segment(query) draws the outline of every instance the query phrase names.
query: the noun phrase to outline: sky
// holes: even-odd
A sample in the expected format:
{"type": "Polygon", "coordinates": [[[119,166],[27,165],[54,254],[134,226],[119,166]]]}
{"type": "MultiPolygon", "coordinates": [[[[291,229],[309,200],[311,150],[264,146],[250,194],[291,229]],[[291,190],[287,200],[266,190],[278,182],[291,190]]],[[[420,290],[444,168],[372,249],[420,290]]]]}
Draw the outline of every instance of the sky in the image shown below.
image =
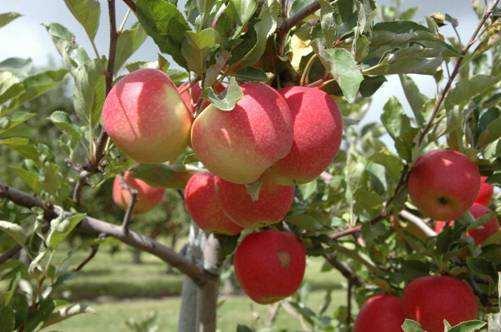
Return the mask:
{"type": "MultiPolygon", "coordinates": [[[[55,62],[59,61],[58,54],[42,24],[47,23],[57,22],[62,24],[75,34],[77,42],[84,47],[92,54],[91,46],[82,28],[68,10],[63,0],[0,0],[0,13],[12,11],[20,13],[24,15],[0,30],[0,61],[9,57],[31,57],[35,65],[45,65],[51,57],[55,62]]],[[[442,12],[447,13],[459,20],[459,32],[463,40],[467,40],[476,25],[477,19],[470,6],[470,0],[402,0],[404,7],[418,6],[419,8],[416,19],[424,22],[424,17],[435,12],[442,12]]],[[[408,112],[409,108],[405,98],[397,76],[393,75],[375,94],[369,113],[364,122],[376,121],[379,117],[385,102],[391,96],[396,96],[402,103],[408,112]]],[[[100,54],[107,54],[108,38],[107,1],[101,0],[101,24],[96,39],[97,48],[100,54]]],[[[157,48],[149,37],[139,50],[132,56],[131,60],[156,60],[157,48]]],[[[431,78],[420,75],[413,75],[423,93],[432,97],[435,93],[435,86],[431,78]]],[[[117,0],[117,25],[120,23],[126,11],[126,7],[121,1],[117,0]]],[[[126,26],[128,26],[134,22],[135,18],[131,15],[126,26]]],[[[379,0],[378,3],[385,4],[390,4],[392,0],[379,0]]],[[[451,35],[453,31],[445,29],[441,31],[447,35],[451,35]]]]}

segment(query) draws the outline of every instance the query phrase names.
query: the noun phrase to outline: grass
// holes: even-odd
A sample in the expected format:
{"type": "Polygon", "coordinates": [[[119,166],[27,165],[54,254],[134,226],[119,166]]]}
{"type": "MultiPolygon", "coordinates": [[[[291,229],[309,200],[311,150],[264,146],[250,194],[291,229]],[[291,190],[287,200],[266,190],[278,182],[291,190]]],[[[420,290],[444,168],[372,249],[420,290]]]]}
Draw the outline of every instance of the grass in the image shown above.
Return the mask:
{"type": "MultiPolygon", "coordinates": [[[[130,331],[125,324],[126,320],[132,318],[139,322],[156,311],[158,331],[175,331],[177,327],[177,320],[180,304],[179,294],[181,289],[182,275],[175,273],[166,274],[167,265],[155,257],[147,254],[142,255],[143,264],[133,264],[130,251],[120,251],[112,255],[105,251],[100,251],[95,258],[70,280],[65,283],[64,293],[74,300],[88,304],[97,312],[93,314],[87,314],[74,317],[51,327],[50,331],[78,332],[97,331],[130,331]]],[[[257,305],[244,296],[226,296],[221,296],[222,303],[218,311],[218,325],[220,331],[235,331],[238,323],[254,327],[265,327],[268,321],[270,306],[257,305]]],[[[333,271],[321,272],[322,260],[309,257],[305,279],[312,292],[308,292],[307,304],[317,310],[322,306],[324,293],[321,289],[333,289],[332,300],[328,313],[344,302],[343,277],[333,271]]],[[[302,330],[300,322],[281,308],[273,325],[275,331],[281,330],[294,331],[302,330]]],[[[75,266],[86,257],[86,252],[77,252],[70,259],[70,266],[75,266]]],[[[63,259],[63,254],[55,256],[58,260],[63,259]]]]}
{"type": "MultiPolygon", "coordinates": [[[[112,255],[106,252],[99,252],[95,258],[85,266],[83,270],[66,282],[61,290],[70,295],[71,299],[85,299],[90,300],[102,297],[110,297],[116,299],[143,298],[157,298],[176,295],[180,294],[182,283],[182,276],[176,273],[166,274],[167,267],[162,261],[152,255],[142,254],[142,264],[133,264],[130,251],[121,251],[112,255]]],[[[320,272],[321,266],[321,261],[317,259],[309,259],[305,280],[310,286],[312,290],[325,289],[337,289],[341,288],[342,277],[334,272],[320,272]]],[[[78,252],[70,260],[72,266],[76,266],[85,257],[86,253],[78,252]]]]}
{"type": "MultiPolygon", "coordinates": [[[[176,331],[180,302],[179,298],[164,298],[166,299],[124,301],[91,305],[97,313],[78,316],[53,326],[52,330],[77,332],[110,331],[130,331],[124,322],[130,318],[140,321],[153,312],[157,312],[157,319],[158,331],[176,331]]],[[[256,328],[266,326],[268,321],[270,306],[258,305],[243,296],[227,297],[219,309],[218,314],[218,326],[220,331],[236,331],[237,324],[244,324],[256,328]]],[[[297,331],[301,330],[300,322],[281,309],[278,314],[273,326],[276,330],[283,329],[290,331],[297,331]]],[[[308,303],[318,310],[322,303],[322,292],[312,292],[309,298],[308,303]]],[[[344,297],[341,290],[336,290],[333,294],[330,310],[343,303],[344,297]]]]}

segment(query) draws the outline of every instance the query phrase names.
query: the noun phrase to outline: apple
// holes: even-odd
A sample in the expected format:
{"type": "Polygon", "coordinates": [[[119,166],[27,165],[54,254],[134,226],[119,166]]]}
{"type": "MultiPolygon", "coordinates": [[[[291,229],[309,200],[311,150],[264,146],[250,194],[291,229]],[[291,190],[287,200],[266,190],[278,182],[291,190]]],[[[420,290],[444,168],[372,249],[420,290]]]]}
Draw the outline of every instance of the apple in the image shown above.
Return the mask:
{"type": "Polygon", "coordinates": [[[290,152],[282,159],[275,163],[269,171],[269,175],[278,183],[282,184],[305,183],[312,181],[321,174],[332,161],[339,149],[342,137],[342,131],[343,127],[341,114],[333,98],[323,91],[315,87],[294,86],[285,88],[279,91],[283,95],[289,106],[291,112],[293,125],[293,143],[290,152]]]}
{"type": "Polygon", "coordinates": [[[434,219],[441,220],[453,220],[458,218],[465,213],[472,204],[477,196],[480,186],[480,175],[477,166],[464,155],[456,151],[450,150],[435,150],[425,154],[418,158],[410,173],[408,181],[408,189],[411,199],[423,214],[434,219]]]}
{"type": "Polygon", "coordinates": [[[472,320],[477,318],[478,310],[477,300],[472,290],[468,284],[461,280],[447,276],[428,276],[415,279],[405,287],[402,299],[404,311],[407,317],[420,323],[424,330],[428,332],[444,332],[444,325],[443,321],[446,320],[453,326],[458,324],[463,321],[472,320]]]}
{"type": "Polygon", "coordinates": [[[241,85],[243,96],[231,111],[223,111],[218,109],[211,104],[196,118],[193,124],[191,136],[191,142],[193,149],[198,157],[211,172],[225,180],[240,184],[246,184],[254,182],[271,166],[277,161],[287,155],[292,145],[292,126],[289,107],[283,97],[274,88],[262,83],[247,83],[241,85]]]}
{"type": "MultiPolygon", "coordinates": [[[[488,238],[499,230],[500,226],[496,216],[493,216],[490,220],[478,227],[468,230],[467,234],[472,237],[477,245],[481,245],[488,238]]],[[[491,210],[479,203],[475,203],[470,207],[469,211],[475,219],[478,219],[484,215],[491,212],[491,210]]],[[[435,221],[435,232],[440,233],[446,225],[450,226],[454,226],[454,221],[435,221]]]]}
{"type": "Polygon", "coordinates": [[[193,175],[189,180],[184,190],[185,203],[187,210],[197,225],[206,232],[211,232],[229,235],[235,235],[240,233],[242,228],[231,220],[224,212],[216,190],[215,176],[209,173],[204,173],[200,172],[193,175]]]}
{"type": "Polygon", "coordinates": [[[475,200],[475,202],[481,204],[485,206],[489,206],[490,203],[493,195],[493,186],[490,184],[486,182],[487,177],[483,176],[481,178],[480,190],[475,200]]]}
{"type": "Polygon", "coordinates": [[[245,228],[255,227],[272,224],[282,221],[292,206],[294,195],[294,186],[289,186],[278,185],[271,182],[264,182],[259,190],[258,200],[254,200],[249,193],[245,185],[237,184],[226,181],[218,176],[215,181],[217,186],[219,196],[224,210],[229,217],[237,224],[245,228]]]}
{"type": "Polygon", "coordinates": [[[139,163],[158,163],[170,160],[175,160],[186,147],[188,142],[192,120],[192,116],[186,107],[175,86],[168,76],[160,70],[152,69],[140,69],[125,76],[113,87],[107,96],[103,106],[102,117],[103,126],[106,132],[115,144],[131,158],[139,163]]]}
{"type": "Polygon", "coordinates": [[[305,249],[302,243],[293,233],[273,230],[269,230],[250,234],[238,245],[234,257],[234,266],[237,279],[244,292],[254,301],[261,304],[267,304],[276,302],[291,295],[299,288],[304,276],[306,261],[306,256],[305,249]]]}
{"type": "Polygon", "coordinates": [[[132,200],[132,196],[127,186],[137,191],[136,202],[133,211],[134,214],[138,214],[146,212],[152,209],[162,201],[165,192],[164,188],[158,188],[149,185],[145,182],[132,176],[131,172],[127,171],[124,175],[122,180],[120,175],[116,176],[113,183],[112,196],[114,203],[125,210],[128,208],[132,200]]]}
{"type": "Polygon", "coordinates": [[[403,332],[401,327],[405,319],[404,311],[402,306],[402,302],[400,298],[395,296],[384,294],[380,294],[371,297],[365,302],[359,312],[354,324],[354,332],[403,332]]]}

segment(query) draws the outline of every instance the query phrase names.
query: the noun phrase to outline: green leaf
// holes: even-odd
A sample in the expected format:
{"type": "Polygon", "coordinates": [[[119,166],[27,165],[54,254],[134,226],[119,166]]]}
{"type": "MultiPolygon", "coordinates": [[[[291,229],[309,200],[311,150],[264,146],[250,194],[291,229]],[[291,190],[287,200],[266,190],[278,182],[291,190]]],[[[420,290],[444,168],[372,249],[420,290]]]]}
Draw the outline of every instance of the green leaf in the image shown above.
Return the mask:
{"type": "Polygon", "coordinates": [[[238,324],[236,330],[236,332],[254,332],[255,330],[251,328],[246,325],[240,324],[238,324]]]}
{"type": "Polygon", "coordinates": [[[419,45],[413,45],[404,49],[400,49],[390,53],[386,53],[382,60],[376,65],[363,70],[364,75],[379,75],[402,74],[412,73],[426,75],[434,75],[442,63],[443,61],[442,57],[437,55],[435,49],[423,49],[423,47],[419,45]]]}
{"type": "Polygon", "coordinates": [[[185,19],[174,4],[167,0],[159,0],[155,1],[145,0],[139,0],[135,2],[137,8],[136,13],[139,20],[147,34],[152,37],[162,52],[170,54],[177,63],[184,67],[186,63],[181,51],[183,42],[185,38],[185,31],[190,30],[189,26],[185,19]]]}
{"type": "Polygon", "coordinates": [[[180,165],[152,164],[141,164],[131,169],[131,171],[135,178],[138,178],[155,187],[174,188],[184,188],[185,185],[192,173],[185,168],[184,166],[180,165]]]}
{"type": "Polygon", "coordinates": [[[236,76],[237,80],[245,82],[253,81],[256,82],[267,82],[268,78],[266,74],[262,69],[251,67],[246,67],[244,68],[239,70],[236,74],[236,76]]]}
{"type": "Polygon", "coordinates": [[[187,31],[186,36],[181,49],[182,54],[185,59],[189,69],[193,71],[200,76],[203,75],[206,69],[206,62],[211,50],[218,46],[219,39],[218,32],[212,28],[208,28],[197,32],[187,31]]]}
{"type": "Polygon", "coordinates": [[[38,174],[33,171],[29,171],[25,169],[18,167],[11,167],[14,171],[35,193],[39,193],[41,188],[41,182],[39,177],[38,174]]]}
{"type": "Polygon", "coordinates": [[[91,40],[94,40],[99,26],[100,12],[101,12],[100,7],[99,1],[95,0],[65,0],[66,5],[73,15],[82,26],[91,40]]]}
{"type": "Polygon", "coordinates": [[[239,22],[240,25],[245,25],[253,15],[257,8],[257,4],[255,0],[230,0],[230,3],[237,15],[239,22]]]}
{"type": "Polygon", "coordinates": [[[254,25],[254,29],[256,36],[255,44],[252,47],[238,62],[240,67],[253,66],[261,57],[265,51],[268,38],[274,33],[277,27],[277,23],[280,10],[278,2],[273,2],[269,5],[264,1],[259,17],[259,21],[254,25]]]}
{"type": "Polygon", "coordinates": [[[453,89],[449,93],[444,103],[445,107],[449,110],[456,105],[464,105],[469,102],[472,98],[478,94],[483,93],[490,89],[494,88],[495,84],[499,82],[499,78],[497,77],[485,75],[477,75],[467,80],[463,80],[459,81],[453,89]]]}
{"type": "Polygon", "coordinates": [[[82,136],[80,131],[78,127],[74,124],[67,113],[62,111],[54,111],[48,119],[58,128],[62,131],[66,133],[70,136],[72,140],[76,141],[80,140],[82,136]]]}
{"type": "Polygon", "coordinates": [[[26,240],[26,233],[24,229],[19,225],[11,222],[0,220],[0,230],[4,232],[17,242],[19,244],[23,246],[26,240]]]}
{"type": "Polygon", "coordinates": [[[477,141],[477,147],[482,148],[501,137],[501,111],[493,109],[487,112],[481,117],[479,122],[481,122],[482,126],[479,123],[480,134],[477,141]],[[485,119],[483,118],[488,118],[488,115],[492,115],[494,114],[497,116],[493,119],[488,119],[491,121],[481,121],[485,119]]]}
{"type": "Polygon", "coordinates": [[[413,320],[409,319],[405,319],[404,323],[402,325],[403,332],[424,332],[419,323],[413,320]]]}
{"type": "Polygon", "coordinates": [[[8,58],[0,62],[0,71],[7,71],[24,77],[28,75],[31,69],[32,62],[31,58],[27,58],[11,57],[13,58],[8,58]]]}
{"type": "Polygon", "coordinates": [[[0,332],[9,332],[14,331],[15,327],[15,316],[13,308],[10,306],[0,306],[0,332]]]}
{"type": "Polygon", "coordinates": [[[11,130],[20,125],[24,123],[35,116],[35,114],[22,111],[18,111],[12,113],[7,117],[2,118],[1,120],[6,120],[5,124],[0,126],[0,134],[2,134],[9,130],[11,130]]]}
{"type": "Polygon", "coordinates": [[[8,12],[4,13],[0,13],[0,28],[8,24],[19,17],[23,15],[20,14],[15,12],[8,12]]]}
{"type": "Polygon", "coordinates": [[[22,81],[11,86],[0,96],[0,104],[7,103],[7,104],[4,108],[0,109],[0,114],[4,115],[20,106],[24,103],[34,99],[48,91],[58,86],[64,79],[67,73],[68,72],[64,69],[49,71],[42,72],[26,78],[22,81]]]}
{"type": "Polygon", "coordinates": [[[417,122],[419,126],[424,125],[425,121],[423,114],[427,111],[425,105],[428,100],[428,98],[419,91],[419,89],[414,81],[410,76],[406,75],[399,75],[400,81],[402,85],[406,98],[410,105],[417,122]]]}
{"type": "Polygon", "coordinates": [[[117,41],[115,62],[114,65],[114,71],[115,73],[119,71],[130,56],[136,52],[146,39],[147,35],[142,27],[138,22],[129,29],[122,31],[119,35],[117,41]]]}
{"type": "Polygon", "coordinates": [[[363,80],[363,76],[351,53],[345,49],[339,48],[332,49],[319,50],[319,55],[322,61],[328,70],[339,85],[346,99],[351,102],[356,98],[360,85],[363,80]]]}
{"type": "Polygon", "coordinates": [[[48,247],[54,249],[62,242],[81,221],[85,218],[85,214],[80,213],[67,216],[60,216],[52,220],[50,224],[50,230],[46,242],[48,247]]]}
{"type": "Polygon", "coordinates": [[[95,311],[90,307],[88,305],[76,303],[71,305],[60,308],[51,314],[44,323],[43,328],[57,323],[77,315],[88,313],[94,313],[95,311]]]}
{"type": "Polygon", "coordinates": [[[396,149],[401,157],[409,161],[412,159],[413,140],[418,131],[416,128],[412,127],[411,122],[407,115],[405,114],[401,105],[397,98],[391,97],[384,106],[384,110],[381,116],[381,120],[389,134],[394,140],[396,149]]]}
{"type": "Polygon", "coordinates": [[[222,111],[232,111],[237,103],[243,95],[242,91],[235,78],[231,76],[225,95],[221,98],[216,94],[212,87],[207,89],[207,97],[211,102],[213,106],[222,111]]]}
{"type": "Polygon", "coordinates": [[[25,331],[32,331],[36,329],[49,317],[55,308],[54,302],[51,298],[46,298],[41,301],[38,305],[38,310],[34,313],[29,316],[28,320],[25,325],[25,331]]]}
{"type": "Polygon", "coordinates": [[[474,332],[479,330],[488,324],[486,322],[478,320],[471,320],[469,321],[465,321],[450,328],[446,329],[446,332],[474,332]]]}

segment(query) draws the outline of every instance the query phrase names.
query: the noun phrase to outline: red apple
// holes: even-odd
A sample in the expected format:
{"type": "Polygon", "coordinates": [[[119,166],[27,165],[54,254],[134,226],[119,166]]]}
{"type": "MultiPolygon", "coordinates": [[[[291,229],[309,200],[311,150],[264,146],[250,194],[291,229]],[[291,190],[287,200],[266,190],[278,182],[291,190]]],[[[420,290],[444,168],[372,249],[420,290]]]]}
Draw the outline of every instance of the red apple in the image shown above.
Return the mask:
{"type": "MultiPolygon", "coordinates": [[[[468,230],[468,235],[472,237],[477,245],[481,245],[485,240],[498,231],[500,227],[496,216],[494,216],[488,221],[482,225],[473,229],[468,230]]],[[[488,213],[492,211],[488,209],[488,208],[478,203],[474,203],[470,208],[469,211],[476,220],[488,213]]],[[[446,225],[450,226],[450,227],[454,225],[454,221],[435,221],[435,232],[440,233],[446,225]]]]}
{"type": "Polygon", "coordinates": [[[444,325],[443,321],[447,320],[451,325],[455,325],[461,322],[477,318],[478,311],[477,300],[472,290],[468,284],[458,279],[446,276],[428,276],[418,278],[414,280],[406,286],[402,300],[405,313],[408,318],[418,321],[426,332],[444,332],[444,325]]]}
{"type": "Polygon", "coordinates": [[[453,220],[458,218],[465,213],[468,208],[472,205],[478,193],[480,185],[480,175],[477,166],[464,155],[456,151],[450,150],[434,150],[418,158],[410,173],[408,183],[408,188],[411,199],[423,214],[437,220],[453,220]]]}
{"type": "Polygon", "coordinates": [[[126,210],[131,203],[132,197],[127,186],[136,190],[137,192],[137,197],[133,212],[135,215],[149,211],[162,201],[164,194],[164,188],[152,187],[142,180],[134,178],[128,170],[124,175],[122,180],[120,176],[116,176],[113,183],[112,197],[115,204],[126,210]]]}
{"type": "Polygon", "coordinates": [[[280,159],[286,156],[292,145],[292,127],[289,107],[283,97],[271,87],[262,83],[250,83],[241,85],[243,96],[231,111],[223,111],[216,108],[211,104],[195,119],[192,129],[191,142],[197,156],[211,172],[228,181],[240,184],[252,183],[259,179],[263,172],[280,159]]]}
{"type": "Polygon", "coordinates": [[[489,206],[490,203],[493,195],[493,186],[490,184],[486,182],[487,177],[483,176],[481,178],[480,190],[475,200],[475,202],[481,204],[485,206],[489,206]]]}
{"type": "Polygon", "coordinates": [[[304,183],[312,181],[321,174],[332,161],[340,146],[342,135],[342,118],[334,99],[318,88],[299,86],[285,88],[279,91],[285,98],[291,111],[293,126],[293,143],[292,148],[285,158],[281,159],[270,169],[269,173],[276,182],[282,184],[304,183]]]}
{"type": "Polygon", "coordinates": [[[292,204],[294,196],[294,187],[278,185],[271,182],[267,182],[263,183],[259,191],[258,199],[254,200],[248,192],[245,185],[237,184],[226,181],[218,177],[216,183],[223,208],[229,217],[236,223],[245,228],[267,225],[279,222],[284,219],[292,204]]]}
{"type": "MultiPolygon", "coordinates": [[[[472,237],[477,245],[482,244],[488,238],[499,230],[500,226],[496,216],[495,215],[484,224],[480,226],[473,229],[468,230],[468,234],[472,237]]],[[[474,203],[469,211],[475,219],[478,219],[484,215],[491,212],[491,210],[484,206],[478,203],[474,203]]]]}
{"type": "Polygon", "coordinates": [[[153,69],[141,69],[128,74],[113,87],[107,96],[103,106],[102,119],[104,129],[116,145],[135,161],[141,163],[158,163],[170,160],[175,160],[186,147],[189,139],[192,117],[179,95],[175,86],[168,76],[161,71],[153,69]]]}
{"type": "Polygon", "coordinates": [[[234,263],[235,273],[241,287],[248,296],[257,303],[266,304],[276,302],[291,295],[299,288],[304,276],[306,260],[305,248],[299,239],[293,233],[271,230],[249,234],[237,247],[234,258],[234,263]]]}
{"type": "Polygon", "coordinates": [[[401,299],[395,296],[383,294],[379,294],[371,297],[364,304],[360,310],[354,324],[354,332],[403,332],[401,327],[405,319],[404,311],[402,305],[401,299]]]}
{"type": "Polygon", "coordinates": [[[191,177],[186,186],[184,191],[185,203],[187,209],[189,213],[198,226],[205,231],[229,235],[235,235],[240,233],[243,228],[236,224],[224,213],[218,196],[216,191],[215,176],[209,173],[196,173],[191,177]]]}

